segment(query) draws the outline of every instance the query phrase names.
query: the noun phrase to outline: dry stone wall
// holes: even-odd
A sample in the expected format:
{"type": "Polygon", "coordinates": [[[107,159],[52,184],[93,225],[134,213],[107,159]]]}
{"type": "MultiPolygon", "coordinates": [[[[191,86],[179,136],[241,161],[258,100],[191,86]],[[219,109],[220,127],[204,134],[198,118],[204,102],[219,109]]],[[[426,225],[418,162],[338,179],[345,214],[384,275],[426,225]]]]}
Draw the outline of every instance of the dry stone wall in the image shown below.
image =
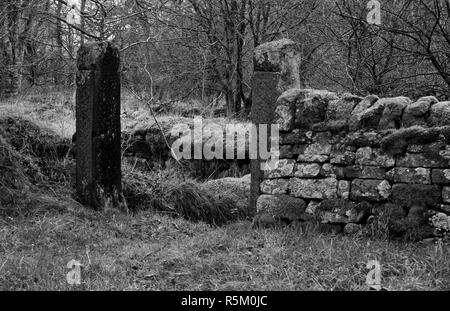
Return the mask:
{"type": "MultiPolygon", "coordinates": [[[[339,94],[322,90],[302,89],[296,87],[285,90],[274,102],[254,101],[254,111],[268,111],[264,115],[258,114],[255,123],[260,124],[259,119],[280,125],[280,162],[275,170],[261,172],[257,164],[252,166],[253,207],[257,210],[256,223],[267,225],[281,223],[317,221],[323,229],[354,234],[387,228],[391,236],[424,239],[444,236],[450,229],[450,120],[450,102],[439,102],[436,98],[429,96],[414,101],[406,97],[382,98],[373,95],[361,97],[350,94],[339,94]]],[[[284,65],[260,65],[260,55],[255,55],[256,80],[261,70],[276,71],[281,69],[288,72],[284,65]]],[[[274,62],[280,62],[279,58],[272,58],[274,62]]],[[[276,48],[279,44],[275,43],[272,47],[276,48]]]]}

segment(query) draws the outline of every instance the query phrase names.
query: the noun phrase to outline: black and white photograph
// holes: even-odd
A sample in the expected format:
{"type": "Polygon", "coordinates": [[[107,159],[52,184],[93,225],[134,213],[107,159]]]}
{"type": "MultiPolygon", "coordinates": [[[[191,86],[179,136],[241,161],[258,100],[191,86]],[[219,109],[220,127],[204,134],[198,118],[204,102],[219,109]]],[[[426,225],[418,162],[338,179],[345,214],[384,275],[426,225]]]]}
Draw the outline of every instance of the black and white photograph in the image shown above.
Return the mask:
{"type": "Polygon", "coordinates": [[[232,310],[243,306],[255,310],[279,310],[283,300],[301,301],[307,292],[445,292],[450,290],[450,0],[0,0],[0,292],[136,292],[165,293],[166,310],[232,310]]]}

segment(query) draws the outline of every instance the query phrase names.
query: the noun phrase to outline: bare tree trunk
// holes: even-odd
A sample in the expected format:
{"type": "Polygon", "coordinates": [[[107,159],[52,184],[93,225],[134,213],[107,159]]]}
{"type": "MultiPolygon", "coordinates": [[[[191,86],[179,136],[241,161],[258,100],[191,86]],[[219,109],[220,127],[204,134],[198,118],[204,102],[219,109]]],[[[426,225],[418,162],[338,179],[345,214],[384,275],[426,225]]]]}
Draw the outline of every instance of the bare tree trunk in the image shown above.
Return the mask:
{"type": "MultiPolygon", "coordinates": [[[[60,19],[58,19],[56,23],[55,36],[58,54],[57,57],[58,58],[57,65],[57,70],[53,74],[54,83],[57,85],[61,83],[62,82],[62,78],[60,74],[58,72],[59,68],[61,68],[64,61],[63,48],[62,27],[62,23],[60,19]]],[[[57,5],[56,14],[58,18],[63,18],[62,15],[62,9],[63,3],[61,2],[57,2],[57,5]]]]}
{"type": "Polygon", "coordinates": [[[33,27],[33,13],[27,9],[29,6],[31,0],[25,0],[23,1],[10,1],[9,3],[7,17],[6,26],[8,34],[6,41],[7,69],[6,88],[6,97],[12,97],[17,96],[20,91],[22,84],[22,73],[27,42],[29,42],[29,36],[33,27]],[[28,13],[27,19],[25,19],[25,14],[28,13]]]}
{"type": "MultiPolygon", "coordinates": [[[[84,32],[85,28],[85,18],[84,14],[86,6],[86,0],[81,0],[81,4],[80,8],[81,14],[81,23],[80,27],[84,32]]],[[[85,40],[85,36],[82,31],[81,33],[80,31],[80,44],[83,45],[85,40]]]]}
{"type": "Polygon", "coordinates": [[[241,5],[239,12],[238,23],[238,28],[236,34],[236,77],[237,79],[235,103],[238,106],[236,111],[241,112],[242,108],[242,103],[244,103],[244,113],[249,113],[249,103],[244,93],[244,77],[243,58],[245,39],[245,35],[247,27],[246,15],[247,9],[247,0],[242,0],[241,5]]]}
{"type": "Polygon", "coordinates": [[[232,88],[228,87],[227,87],[225,91],[226,96],[227,114],[230,118],[231,117],[235,116],[236,113],[235,108],[235,97],[234,97],[232,88]]]}
{"type": "Polygon", "coordinates": [[[8,33],[7,40],[7,66],[6,89],[5,95],[8,97],[12,97],[17,96],[20,89],[21,83],[21,77],[20,73],[21,61],[22,60],[21,55],[19,40],[19,25],[20,19],[19,8],[19,3],[9,2],[9,12],[7,16],[7,29],[8,33]]]}

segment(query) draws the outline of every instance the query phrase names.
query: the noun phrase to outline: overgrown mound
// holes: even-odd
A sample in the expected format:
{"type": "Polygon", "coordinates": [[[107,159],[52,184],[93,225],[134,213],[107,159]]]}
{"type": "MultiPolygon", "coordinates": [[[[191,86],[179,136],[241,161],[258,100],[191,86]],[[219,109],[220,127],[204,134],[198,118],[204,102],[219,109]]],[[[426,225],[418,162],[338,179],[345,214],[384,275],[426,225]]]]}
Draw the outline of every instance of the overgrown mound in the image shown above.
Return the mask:
{"type": "Polygon", "coordinates": [[[67,155],[71,148],[71,143],[68,139],[63,139],[51,131],[52,130],[42,128],[30,121],[22,118],[14,117],[0,118],[0,134],[10,143],[12,147],[20,152],[37,158],[54,160],[63,158],[67,155]]]}
{"type": "Polygon", "coordinates": [[[70,150],[70,142],[60,138],[49,130],[42,129],[30,121],[21,118],[13,117],[0,118],[0,206],[15,205],[32,191],[45,190],[52,189],[57,186],[61,187],[65,187],[70,180],[70,165],[73,163],[66,157],[70,150]]]}

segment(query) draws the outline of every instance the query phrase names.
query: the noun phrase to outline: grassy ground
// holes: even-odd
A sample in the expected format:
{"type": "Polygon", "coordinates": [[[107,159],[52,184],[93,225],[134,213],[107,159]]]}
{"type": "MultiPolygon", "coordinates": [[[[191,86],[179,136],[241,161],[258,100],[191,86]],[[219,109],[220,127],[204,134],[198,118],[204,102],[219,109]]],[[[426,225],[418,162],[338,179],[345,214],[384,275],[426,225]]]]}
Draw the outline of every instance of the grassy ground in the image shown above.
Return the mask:
{"type": "MultiPolygon", "coordinates": [[[[190,185],[182,194],[194,194],[199,186],[173,172],[155,172],[146,177],[132,172],[125,166],[125,183],[132,188],[127,196],[137,198],[140,209],[127,215],[111,210],[100,213],[85,208],[72,199],[71,160],[67,157],[49,160],[36,156],[37,150],[48,156],[47,149],[36,149],[34,142],[15,140],[15,150],[4,139],[0,141],[0,169],[7,168],[0,176],[0,189],[11,189],[12,200],[0,198],[0,290],[366,290],[367,263],[371,260],[379,260],[382,266],[382,286],[390,290],[450,290],[450,250],[448,246],[398,243],[381,240],[373,240],[321,234],[314,230],[293,226],[282,229],[255,229],[247,221],[237,221],[220,227],[197,223],[155,212],[153,199],[157,197],[165,199],[166,188],[157,185],[179,181],[190,185]],[[75,259],[83,264],[81,286],[72,286],[67,283],[68,262],[75,259]]],[[[73,114],[61,96],[61,110],[67,112],[67,120],[58,125],[56,109],[37,111],[32,100],[19,101],[15,110],[11,102],[0,104],[0,115],[25,115],[41,126],[47,125],[63,137],[70,137],[70,130],[66,136],[61,130],[73,127],[73,114]]],[[[208,202],[223,204],[208,194],[190,195],[192,208],[202,204],[202,208],[213,208],[208,202]]]]}
{"type": "Polygon", "coordinates": [[[369,260],[379,260],[382,265],[382,285],[390,290],[450,290],[450,250],[432,246],[396,244],[382,241],[373,241],[323,235],[313,232],[303,232],[298,228],[275,229],[269,230],[251,228],[249,223],[241,222],[218,228],[143,211],[132,215],[126,215],[110,212],[100,214],[86,209],[72,202],[59,201],[52,198],[42,198],[41,206],[31,205],[18,213],[0,217],[0,290],[366,290],[367,264],[369,260]],[[83,263],[82,286],[71,286],[66,283],[67,263],[73,259],[83,263]]]}

